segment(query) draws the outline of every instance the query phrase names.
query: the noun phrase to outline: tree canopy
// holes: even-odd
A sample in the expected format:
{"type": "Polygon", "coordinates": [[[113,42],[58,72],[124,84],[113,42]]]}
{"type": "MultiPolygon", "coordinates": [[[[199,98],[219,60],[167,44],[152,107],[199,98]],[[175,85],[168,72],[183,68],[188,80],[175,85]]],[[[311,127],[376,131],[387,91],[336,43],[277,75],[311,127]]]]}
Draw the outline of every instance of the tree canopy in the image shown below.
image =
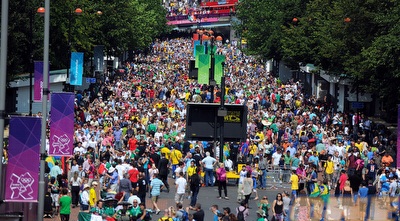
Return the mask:
{"type": "Polygon", "coordinates": [[[300,64],[311,63],[332,75],[339,75],[353,80],[355,86],[359,87],[362,91],[374,93],[385,102],[385,109],[392,113],[397,108],[395,104],[400,102],[400,93],[397,86],[400,82],[399,62],[400,56],[400,41],[399,37],[400,27],[399,1],[387,0],[318,0],[310,1],[304,0],[284,1],[272,0],[268,1],[264,0],[259,1],[243,0],[238,4],[237,16],[240,21],[236,28],[243,38],[247,40],[247,52],[260,55],[267,59],[280,58],[290,64],[293,69],[297,69],[300,64]]]}
{"type": "MultiPolygon", "coordinates": [[[[63,0],[52,0],[50,12],[50,55],[51,69],[64,69],[69,65],[68,50],[84,52],[86,61],[93,55],[93,46],[98,45],[105,45],[105,49],[108,55],[119,56],[123,51],[145,49],[150,45],[154,38],[168,31],[166,16],[166,11],[157,0],[122,0],[118,1],[94,0],[67,1],[63,0]],[[74,12],[78,7],[83,11],[79,15],[74,12]]],[[[32,61],[43,59],[43,32],[44,18],[36,13],[37,9],[44,6],[43,1],[29,0],[22,4],[17,1],[10,1],[9,16],[8,70],[9,76],[21,73],[27,73],[32,71],[32,61]]]]}

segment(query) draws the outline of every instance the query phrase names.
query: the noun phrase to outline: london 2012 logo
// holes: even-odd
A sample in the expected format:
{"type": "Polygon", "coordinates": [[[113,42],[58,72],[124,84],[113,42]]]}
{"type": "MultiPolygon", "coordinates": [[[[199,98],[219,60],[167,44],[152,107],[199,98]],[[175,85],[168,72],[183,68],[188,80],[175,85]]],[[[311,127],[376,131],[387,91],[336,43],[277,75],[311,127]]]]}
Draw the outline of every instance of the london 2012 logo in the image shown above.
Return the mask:
{"type": "Polygon", "coordinates": [[[52,143],[53,149],[52,154],[68,154],[69,152],[69,148],[68,143],[69,145],[70,141],[69,137],[65,134],[63,134],[63,135],[59,137],[55,135],[52,136],[52,143]]]}
{"type": "Polygon", "coordinates": [[[11,199],[15,199],[22,198],[26,200],[33,199],[32,193],[33,194],[32,184],[34,183],[34,179],[29,172],[27,172],[23,174],[17,174],[13,173],[10,178],[11,181],[10,188],[12,190],[11,199]]]}

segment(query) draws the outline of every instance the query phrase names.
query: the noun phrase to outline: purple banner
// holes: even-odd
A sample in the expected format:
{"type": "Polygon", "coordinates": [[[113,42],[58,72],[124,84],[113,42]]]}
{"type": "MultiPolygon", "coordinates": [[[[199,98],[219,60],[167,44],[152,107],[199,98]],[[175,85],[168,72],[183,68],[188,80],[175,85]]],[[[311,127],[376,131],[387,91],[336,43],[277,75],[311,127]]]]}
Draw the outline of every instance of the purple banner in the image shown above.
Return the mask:
{"type": "Polygon", "coordinates": [[[400,168],[400,105],[398,105],[398,116],[397,133],[397,168],[400,168]]]}
{"type": "Polygon", "coordinates": [[[5,200],[11,202],[37,202],[38,196],[39,167],[40,163],[39,153],[40,149],[41,127],[41,118],[33,117],[16,117],[12,116],[10,120],[9,147],[9,159],[6,173],[5,196],[5,200]]]}
{"type": "Polygon", "coordinates": [[[35,61],[34,64],[34,101],[36,102],[40,102],[42,101],[43,89],[43,61],[35,61]]]}
{"type": "Polygon", "coordinates": [[[50,139],[49,155],[54,156],[73,156],[73,145],[74,123],[74,93],[52,93],[51,98],[51,105],[50,128],[50,139]]]}

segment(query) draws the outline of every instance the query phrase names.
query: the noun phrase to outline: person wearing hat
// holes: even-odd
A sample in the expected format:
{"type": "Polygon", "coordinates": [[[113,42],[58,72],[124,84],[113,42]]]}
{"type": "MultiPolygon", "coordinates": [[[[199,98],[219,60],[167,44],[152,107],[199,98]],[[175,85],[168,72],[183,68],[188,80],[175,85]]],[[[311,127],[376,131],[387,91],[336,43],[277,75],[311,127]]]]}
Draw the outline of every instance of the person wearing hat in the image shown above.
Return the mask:
{"type": "Polygon", "coordinates": [[[89,209],[89,191],[90,187],[87,183],[85,184],[84,184],[82,193],[80,195],[80,210],[83,211],[88,211],[89,209]]]}
{"type": "Polygon", "coordinates": [[[113,191],[117,192],[118,185],[119,181],[119,176],[116,170],[115,171],[115,167],[111,167],[108,169],[108,173],[106,173],[106,176],[110,179],[109,181],[110,187],[113,191]]]}
{"type": "Polygon", "coordinates": [[[97,188],[98,184],[98,182],[97,181],[93,181],[91,185],[91,188],[89,190],[89,204],[91,208],[95,207],[95,203],[97,202],[97,196],[95,188],[97,188]]]}
{"type": "Polygon", "coordinates": [[[265,218],[265,214],[263,210],[262,209],[258,209],[260,210],[257,210],[257,221],[264,221],[265,220],[264,216],[265,218]]]}

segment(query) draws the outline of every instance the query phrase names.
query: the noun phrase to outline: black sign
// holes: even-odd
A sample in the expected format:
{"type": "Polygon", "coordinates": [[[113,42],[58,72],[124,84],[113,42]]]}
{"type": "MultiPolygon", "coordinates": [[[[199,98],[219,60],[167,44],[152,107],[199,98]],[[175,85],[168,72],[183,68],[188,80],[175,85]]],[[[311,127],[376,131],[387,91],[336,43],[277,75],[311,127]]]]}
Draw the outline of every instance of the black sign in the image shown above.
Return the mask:
{"type": "Polygon", "coordinates": [[[245,141],[247,134],[247,107],[244,105],[240,105],[228,104],[223,106],[228,110],[226,116],[222,117],[218,117],[219,104],[197,103],[188,103],[187,108],[186,133],[185,139],[190,140],[194,140],[209,141],[218,140],[220,133],[220,126],[224,123],[224,140],[229,142],[232,141],[245,141]]]}

